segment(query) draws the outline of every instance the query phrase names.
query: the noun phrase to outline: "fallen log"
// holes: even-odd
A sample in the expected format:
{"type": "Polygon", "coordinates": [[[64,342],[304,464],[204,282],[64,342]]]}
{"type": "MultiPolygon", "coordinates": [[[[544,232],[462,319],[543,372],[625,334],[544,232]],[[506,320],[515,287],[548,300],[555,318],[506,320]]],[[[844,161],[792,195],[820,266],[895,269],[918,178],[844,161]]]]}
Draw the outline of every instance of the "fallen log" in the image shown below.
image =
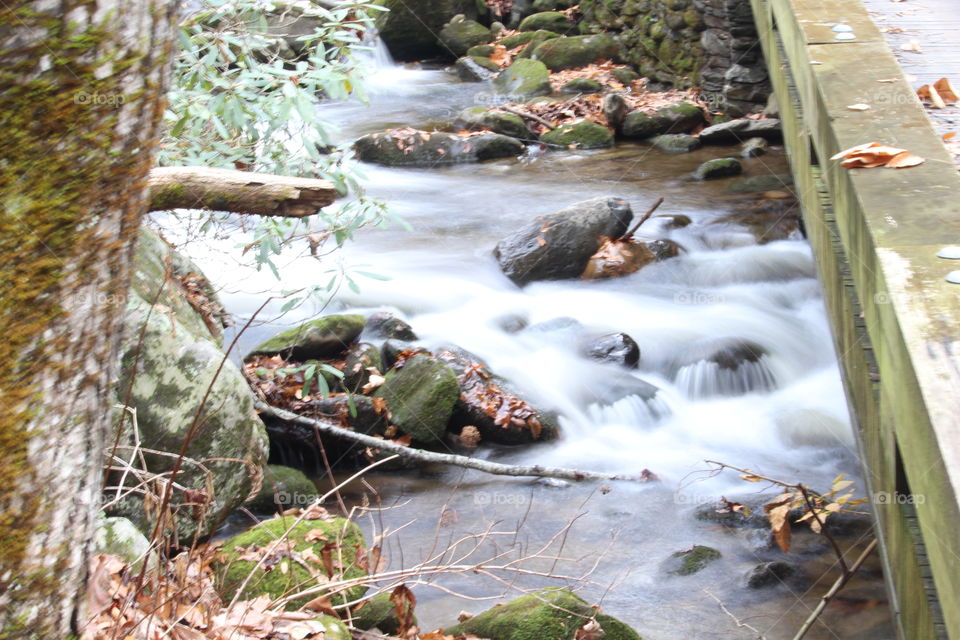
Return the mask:
{"type": "Polygon", "coordinates": [[[332,183],[325,180],[195,166],[158,167],[151,170],[148,179],[150,211],[179,208],[216,210],[236,213],[299,218],[314,214],[321,208],[330,204],[340,195],[332,183]]]}
{"type": "Polygon", "coordinates": [[[575,481],[591,480],[602,481],[619,481],[648,482],[656,479],[655,475],[645,469],[638,475],[615,474],[554,467],[511,465],[506,465],[470,457],[429,451],[413,448],[346,429],[332,422],[304,417],[257,400],[254,405],[258,412],[282,420],[313,427],[321,433],[355,442],[367,447],[396,454],[402,457],[422,462],[442,464],[469,468],[496,475],[557,478],[575,481]]]}

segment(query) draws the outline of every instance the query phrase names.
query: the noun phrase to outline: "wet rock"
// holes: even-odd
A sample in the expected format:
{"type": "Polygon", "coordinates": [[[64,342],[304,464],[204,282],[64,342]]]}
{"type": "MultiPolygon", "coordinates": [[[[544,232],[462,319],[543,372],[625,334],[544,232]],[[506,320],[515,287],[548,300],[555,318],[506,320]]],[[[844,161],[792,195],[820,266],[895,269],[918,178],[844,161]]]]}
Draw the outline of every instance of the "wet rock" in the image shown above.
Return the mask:
{"type": "Polygon", "coordinates": [[[517,59],[506,69],[501,72],[494,81],[494,86],[499,93],[517,98],[530,97],[545,95],[549,95],[552,91],[547,67],[542,62],[526,59],[517,59]]]}
{"type": "Polygon", "coordinates": [[[741,157],[748,158],[758,157],[767,153],[769,146],[769,142],[765,139],[761,137],[753,137],[744,141],[741,147],[741,157]]]}
{"type": "Polygon", "coordinates": [[[599,81],[589,78],[575,78],[564,85],[561,89],[562,93],[586,94],[595,93],[600,93],[604,90],[604,86],[599,81]]]}
{"type": "Polygon", "coordinates": [[[472,17],[477,17],[477,6],[474,0],[381,0],[380,4],[389,10],[376,13],[375,20],[377,31],[395,59],[403,61],[413,61],[440,55],[449,56],[449,52],[441,48],[436,35],[448,21],[460,14],[472,17]]]}
{"type": "Polygon", "coordinates": [[[362,315],[350,314],[339,314],[318,318],[283,332],[262,343],[249,353],[247,357],[259,355],[271,356],[279,354],[285,358],[301,361],[312,359],[327,359],[338,355],[358,338],[364,327],[366,320],[362,315]]]}
{"type": "Polygon", "coordinates": [[[681,214],[660,214],[652,217],[664,220],[666,228],[682,228],[690,225],[692,221],[688,216],[681,214]]]}
{"type": "Polygon", "coordinates": [[[763,175],[751,176],[738,179],[730,182],[724,189],[729,193],[756,193],[774,191],[788,190],[793,183],[793,177],[789,174],[771,175],[773,174],[765,174],[763,175]]]}
{"type": "Polygon", "coordinates": [[[692,174],[693,178],[699,180],[706,180],[722,178],[740,174],[743,170],[740,161],[735,158],[717,158],[706,162],[700,165],[692,174]]]}
{"type": "Polygon", "coordinates": [[[499,44],[509,50],[522,45],[526,45],[535,42],[542,42],[549,39],[559,37],[560,34],[551,31],[540,29],[542,30],[521,32],[502,39],[499,44]]]}
{"type": "Polygon", "coordinates": [[[703,144],[730,144],[742,142],[754,137],[760,137],[772,143],[782,142],[782,133],[781,124],[778,119],[770,119],[756,120],[744,118],[730,121],[705,128],[700,132],[699,136],[703,144]]]}
{"type": "Polygon", "coordinates": [[[398,318],[393,314],[389,312],[376,312],[368,318],[362,332],[363,338],[376,340],[381,339],[393,339],[405,341],[413,341],[419,338],[408,323],[398,318]]]}
{"type": "Polygon", "coordinates": [[[636,397],[646,403],[653,401],[659,392],[659,388],[623,370],[594,365],[583,369],[582,387],[579,392],[583,402],[602,406],[610,406],[627,398],[636,397]]]}
{"type": "Polygon", "coordinates": [[[610,147],[614,145],[614,135],[607,127],[588,120],[581,120],[576,122],[563,124],[556,128],[541,135],[540,139],[546,143],[563,147],[573,147],[581,149],[590,149],[610,147]]]}
{"type": "Polygon", "coordinates": [[[518,28],[519,31],[524,32],[543,30],[549,31],[560,34],[571,32],[574,28],[574,24],[562,13],[554,11],[547,11],[532,14],[521,21],[518,28]]]}
{"type": "Polygon", "coordinates": [[[626,201],[613,197],[601,197],[581,202],[533,221],[509,237],[499,242],[494,250],[494,254],[504,274],[514,282],[521,286],[533,281],[578,278],[589,261],[600,245],[599,237],[618,237],[626,232],[634,214],[626,201]]]}
{"type": "Polygon", "coordinates": [[[529,138],[533,136],[522,118],[514,114],[494,109],[487,109],[483,107],[471,107],[462,111],[458,116],[454,124],[458,127],[468,129],[488,128],[499,134],[521,139],[529,138]]]}
{"type": "Polygon", "coordinates": [[[363,387],[368,383],[371,374],[368,369],[372,368],[380,371],[384,371],[380,350],[375,345],[368,343],[361,343],[351,346],[347,353],[343,370],[343,377],[341,384],[346,391],[353,393],[360,393],[363,387]]]}
{"type": "Polygon", "coordinates": [[[316,485],[301,471],[287,466],[270,464],[264,470],[264,476],[262,486],[256,496],[246,503],[245,507],[254,513],[265,514],[272,514],[296,506],[303,506],[312,502],[317,498],[316,485]]]}
{"type": "Polygon", "coordinates": [[[648,113],[641,111],[635,111],[626,115],[622,128],[624,137],[641,139],[667,133],[683,133],[691,131],[703,122],[704,118],[702,110],[694,104],[687,102],[681,102],[677,104],[662,108],[653,113],[648,113]]]}
{"type": "Polygon", "coordinates": [[[552,71],[558,71],[581,67],[604,60],[617,58],[619,54],[619,46],[613,37],[605,34],[563,37],[548,40],[538,45],[531,55],[533,59],[541,61],[552,71]]]}
{"type": "Polygon", "coordinates": [[[511,314],[500,317],[496,321],[496,325],[506,333],[511,334],[517,333],[527,328],[529,323],[528,318],[520,314],[511,314]]]}
{"type": "Polygon", "coordinates": [[[496,134],[490,134],[473,137],[465,137],[454,133],[402,130],[402,132],[388,132],[364,135],[355,142],[354,146],[361,160],[389,166],[430,166],[481,161],[488,159],[517,156],[523,153],[523,144],[512,138],[496,134]]]}
{"type": "Polygon", "coordinates": [[[675,373],[674,378],[678,387],[686,391],[689,396],[701,398],[722,395],[737,395],[757,391],[770,391],[777,387],[776,378],[769,367],[765,349],[758,345],[747,341],[722,339],[706,339],[691,345],[675,359],[671,366],[675,373]]]}
{"type": "Polygon", "coordinates": [[[494,50],[494,45],[490,44],[482,44],[474,46],[467,50],[466,56],[473,56],[485,58],[489,58],[494,50]]]}
{"type": "Polygon", "coordinates": [[[688,549],[676,552],[671,557],[667,564],[667,572],[673,574],[682,576],[691,575],[698,572],[714,561],[718,560],[721,556],[720,552],[710,547],[701,545],[696,545],[688,549]]]}
{"type": "Polygon", "coordinates": [[[613,617],[600,613],[579,597],[566,589],[546,589],[522,596],[505,604],[499,605],[446,629],[444,633],[455,636],[465,635],[500,640],[572,640],[586,619],[594,618],[600,626],[597,637],[602,633],[603,640],[643,640],[634,630],[613,617]]]}
{"type": "Polygon", "coordinates": [[[685,134],[661,134],[650,139],[651,145],[668,153],[686,153],[694,151],[700,148],[701,144],[700,140],[696,137],[685,134]]]}
{"type": "Polygon", "coordinates": [[[383,366],[382,372],[393,366],[399,357],[404,351],[413,350],[418,350],[415,344],[407,341],[399,340],[389,339],[384,341],[381,347],[381,359],[383,366]]]}
{"type": "Polygon", "coordinates": [[[589,358],[602,362],[614,363],[627,368],[636,368],[640,358],[640,349],[636,342],[628,335],[624,333],[613,333],[595,339],[582,346],[582,351],[589,358]]]}
{"type": "Polygon", "coordinates": [[[468,82],[479,82],[488,80],[496,76],[500,69],[498,65],[488,58],[477,56],[465,56],[456,61],[455,67],[458,77],[462,80],[468,82]]]}
{"type": "Polygon", "coordinates": [[[494,39],[490,29],[473,20],[459,19],[455,18],[443,27],[439,34],[439,43],[455,57],[463,57],[471,47],[489,43],[494,39]]]}
{"type": "Polygon", "coordinates": [[[678,256],[681,250],[679,245],[673,241],[665,239],[658,239],[645,244],[646,249],[652,254],[654,261],[661,261],[678,256]]]}
{"type": "Polygon", "coordinates": [[[609,93],[604,96],[602,104],[603,111],[609,125],[614,127],[618,132],[621,128],[625,117],[629,110],[629,106],[622,94],[614,93],[609,93]]]}
{"type": "Polygon", "coordinates": [[[460,395],[457,377],[449,365],[429,355],[418,354],[402,362],[402,367],[395,366],[387,373],[384,384],[376,390],[375,396],[386,399],[391,422],[403,432],[412,436],[415,442],[423,444],[437,444],[442,442],[455,405],[460,395]]]}
{"type": "Polygon", "coordinates": [[[746,577],[746,584],[748,588],[757,589],[781,584],[786,580],[796,574],[798,570],[797,566],[786,562],[779,561],[775,562],[766,562],[759,564],[750,571],[746,577]]]}
{"type": "Polygon", "coordinates": [[[801,210],[796,205],[796,199],[788,192],[783,192],[784,198],[769,199],[765,198],[755,202],[741,210],[735,211],[718,219],[718,222],[742,225],[748,229],[759,244],[795,237],[802,231],[801,210]]]}

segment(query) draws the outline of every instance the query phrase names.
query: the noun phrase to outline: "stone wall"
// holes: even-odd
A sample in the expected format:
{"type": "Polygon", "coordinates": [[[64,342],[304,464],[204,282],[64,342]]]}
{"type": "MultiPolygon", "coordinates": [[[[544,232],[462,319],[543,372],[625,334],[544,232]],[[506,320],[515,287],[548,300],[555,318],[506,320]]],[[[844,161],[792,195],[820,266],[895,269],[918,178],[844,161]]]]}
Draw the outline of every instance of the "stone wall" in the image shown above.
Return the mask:
{"type": "Polygon", "coordinates": [[[583,0],[580,5],[583,17],[580,28],[585,33],[605,31],[618,32],[624,49],[623,58],[656,84],[685,88],[701,87],[704,96],[714,109],[735,116],[763,109],[770,91],[765,64],[759,43],[749,2],[745,0],[583,0]]]}

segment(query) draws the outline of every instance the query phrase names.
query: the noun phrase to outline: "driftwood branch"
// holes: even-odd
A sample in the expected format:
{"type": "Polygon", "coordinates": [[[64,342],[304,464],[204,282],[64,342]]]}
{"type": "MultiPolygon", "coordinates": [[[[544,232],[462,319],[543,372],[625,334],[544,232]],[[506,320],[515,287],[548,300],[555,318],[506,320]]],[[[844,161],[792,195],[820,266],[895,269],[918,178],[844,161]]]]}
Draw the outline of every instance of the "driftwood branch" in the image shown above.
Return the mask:
{"type": "Polygon", "coordinates": [[[649,482],[653,476],[648,472],[636,475],[613,474],[554,467],[506,465],[459,455],[442,453],[413,448],[346,429],[332,422],[305,417],[270,405],[258,400],[254,403],[258,412],[286,421],[297,423],[315,428],[324,434],[358,443],[364,446],[396,454],[402,457],[426,463],[435,463],[469,468],[496,475],[558,478],[575,481],[589,480],[610,481],[619,480],[641,482],[649,482]]]}
{"type": "Polygon", "coordinates": [[[333,184],[325,180],[194,166],[178,167],[159,167],[151,170],[148,178],[150,211],[179,208],[215,210],[257,215],[302,218],[313,214],[340,196],[333,184]]]}
{"type": "Polygon", "coordinates": [[[620,239],[624,241],[630,241],[633,235],[639,228],[642,224],[648,220],[664,201],[664,197],[661,196],[648,210],[631,229],[628,230],[620,239]]]}
{"type": "Polygon", "coordinates": [[[522,118],[534,121],[546,127],[551,131],[557,128],[544,119],[536,115],[525,112],[506,105],[500,105],[498,108],[522,118]]]}

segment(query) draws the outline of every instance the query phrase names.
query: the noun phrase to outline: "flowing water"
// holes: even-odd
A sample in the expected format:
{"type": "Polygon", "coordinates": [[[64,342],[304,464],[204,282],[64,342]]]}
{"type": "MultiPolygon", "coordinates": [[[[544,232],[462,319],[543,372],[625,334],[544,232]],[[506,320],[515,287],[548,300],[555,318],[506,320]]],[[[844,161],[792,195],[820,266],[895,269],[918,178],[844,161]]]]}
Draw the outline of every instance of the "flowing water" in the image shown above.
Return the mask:
{"type": "MultiPolygon", "coordinates": [[[[498,550],[513,542],[530,555],[562,530],[547,553],[567,560],[531,560],[530,568],[572,576],[594,568],[581,594],[637,628],[646,640],[758,637],[745,623],[773,638],[790,638],[837,574],[823,538],[798,536],[789,558],[772,549],[762,529],[729,530],[693,515],[722,496],[762,500],[778,492],[742,481],[732,472],[709,476],[705,459],[718,460],[824,489],[840,472],[859,480],[859,464],[811,251],[800,234],[760,245],[746,227],[719,221],[758,199],[726,194],[725,181],[697,183],[687,177],[699,163],[736,149],[705,148],[687,155],[668,155],[641,144],[623,143],[604,151],[554,151],[534,157],[422,169],[364,166],[367,188],[414,228],[365,231],[340,256],[346,264],[391,277],[387,281],[359,278],[360,293],[342,292],[332,309],[391,310],[409,321],[427,346],[459,345],[525,390],[536,405],[554,408],[561,416],[562,438],[536,447],[480,449],[475,455],[512,463],[553,465],[625,473],[654,472],[661,482],[639,485],[616,483],[604,488],[494,477],[450,468],[372,476],[384,505],[404,505],[383,511],[369,527],[403,528],[385,543],[390,567],[410,566],[457,537],[487,529],[520,532],[503,538],[498,550]],[[673,239],[686,249],[680,256],[619,279],[533,283],[520,290],[501,274],[490,252],[496,242],[536,217],[598,195],[628,199],[638,216],[660,195],[666,199],[659,213],[686,215],[693,223],[675,230],[656,217],[642,227],[640,237],[673,239]],[[582,336],[626,332],[640,345],[640,368],[632,372],[583,359],[577,346],[582,336]],[[696,544],[710,545],[721,551],[722,559],[689,577],[667,576],[662,567],[670,554],[696,544]],[[759,562],[780,559],[797,561],[804,576],[764,590],[746,589],[743,576],[759,562]],[[639,379],[661,390],[650,404],[631,392],[639,379]],[[716,352],[753,355],[729,367],[716,352]]],[[[449,122],[461,108],[495,100],[489,85],[460,83],[446,71],[383,67],[370,80],[370,101],[322,105],[323,117],[338,125],[343,140],[390,127],[449,122]]],[[[327,281],[330,264],[297,255],[283,260],[283,283],[228,261],[242,238],[188,245],[186,249],[221,290],[227,309],[243,318],[261,304],[264,294],[327,281]]],[[[880,572],[873,562],[845,599],[833,604],[809,638],[888,638],[880,572]]],[[[481,611],[489,602],[459,600],[443,590],[421,587],[419,615],[424,629],[451,623],[459,610],[481,611]]],[[[304,307],[249,330],[241,339],[242,351],[317,311],[304,307]]],[[[477,597],[503,593],[503,584],[450,575],[438,584],[477,597]]],[[[782,150],[745,162],[747,175],[788,172],[782,150]]],[[[539,576],[506,576],[523,587],[550,583],[539,576]]]]}

